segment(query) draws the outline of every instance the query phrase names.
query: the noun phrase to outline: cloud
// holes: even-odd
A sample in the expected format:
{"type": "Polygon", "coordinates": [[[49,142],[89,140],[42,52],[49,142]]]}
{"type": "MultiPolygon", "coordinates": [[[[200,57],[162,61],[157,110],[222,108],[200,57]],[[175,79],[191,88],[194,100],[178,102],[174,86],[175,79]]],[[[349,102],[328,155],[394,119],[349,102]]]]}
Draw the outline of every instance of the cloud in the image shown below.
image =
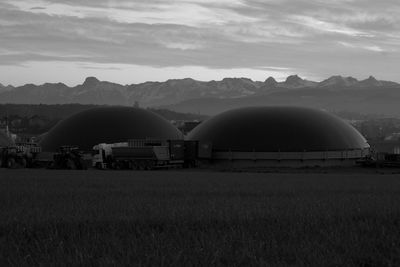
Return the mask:
{"type": "Polygon", "coordinates": [[[203,46],[199,44],[191,43],[184,43],[174,42],[168,43],[168,42],[163,44],[165,47],[173,49],[188,50],[197,50],[202,48],[203,46]]]}
{"type": "Polygon", "coordinates": [[[370,46],[364,46],[363,48],[367,50],[369,50],[375,52],[384,52],[386,51],[382,48],[378,46],[374,45],[370,46]]]}
{"type": "Polygon", "coordinates": [[[374,37],[370,34],[354,29],[351,28],[344,25],[341,25],[336,23],[328,22],[311,17],[307,16],[303,16],[296,15],[288,17],[291,22],[305,26],[321,32],[334,33],[347,35],[356,37],[359,36],[365,36],[374,37]]]}
{"type": "Polygon", "coordinates": [[[355,75],[364,69],[367,73],[383,72],[400,68],[398,49],[400,42],[400,8],[396,0],[337,0],[333,1],[283,0],[134,0],[5,0],[0,3],[0,61],[3,66],[29,64],[33,62],[85,62],[89,64],[121,64],[159,68],[180,68],[186,66],[195,66],[212,69],[250,69],[261,70],[259,66],[275,66],[277,71],[293,70],[312,76],[319,77],[326,73],[346,70],[349,75],[355,75]]]}
{"type": "MultiPolygon", "coordinates": [[[[200,1],[182,1],[160,2],[133,2],[122,1],[118,4],[110,0],[106,6],[104,2],[100,7],[81,5],[72,5],[68,2],[56,2],[41,0],[33,0],[27,1],[21,0],[19,1],[8,2],[20,10],[40,14],[44,14],[52,16],[61,16],[83,18],[100,18],[105,17],[113,21],[121,23],[145,23],[149,24],[164,23],[190,26],[209,25],[217,24],[218,25],[234,22],[238,22],[255,21],[255,19],[241,15],[227,9],[222,8],[218,5],[213,9],[208,8],[204,5],[208,1],[199,4],[200,1]],[[36,10],[35,6],[47,6],[36,10]]],[[[234,2],[227,2],[229,6],[235,6],[234,2]]]]}
{"type": "Polygon", "coordinates": [[[33,10],[44,10],[47,8],[43,7],[33,7],[29,9],[33,10]]]}
{"type": "Polygon", "coordinates": [[[341,45],[348,48],[355,49],[367,50],[368,51],[381,53],[396,52],[396,50],[390,49],[386,49],[380,46],[372,44],[358,43],[351,43],[340,41],[341,42],[337,42],[341,45]]]}

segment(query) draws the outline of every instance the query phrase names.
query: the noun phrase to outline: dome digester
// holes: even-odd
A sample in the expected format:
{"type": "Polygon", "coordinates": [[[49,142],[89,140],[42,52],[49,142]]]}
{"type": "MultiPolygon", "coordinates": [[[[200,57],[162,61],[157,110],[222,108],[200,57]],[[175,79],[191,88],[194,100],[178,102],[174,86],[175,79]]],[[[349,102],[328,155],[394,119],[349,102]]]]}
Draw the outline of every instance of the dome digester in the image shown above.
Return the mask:
{"type": "Polygon", "coordinates": [[[87,151],[91,150],[94,145],[101,143],[108,143],[125,142],[129,139],[143,139],[147,138],[168,139],[182,139],[182,135],[179,130],[163,118],[152,112],[143,109],[127,107],[100,107],[81,112],[61,121],[48,132],[40,142],[44,151],[56,151],[60,146],[67,145],[77,146],[81,149],[87,151]]]}
{"type": "Polygon", "coordinates": [[[230,167],[235,166],[311,166],[334,165],[352,165],[357,160],[369,154],[369,146],[365,139],[355,128],[336,116],[324,111],[308,108],[275,106],[277,107],[251,107],[232,110],[219,114],[205,121],[190,132],[187,139],[212,143],[213,163],[222,162],[230,167]]]}
{"type": "Polygon", "coordinates": [[[366,141],[358,131],[348,124],[339,118],[327,112],[308,108],[296,107],[250,107],[228,111],[220,114],[204,122],[197,127],[189,134],[188,139],[208,141],[212,142],[214,150],[221,151],[258,151],[262,152],[281,151],[289,152],[302,151],[318,151],[337,150],[358,149],[369,147],[366,141]]]}

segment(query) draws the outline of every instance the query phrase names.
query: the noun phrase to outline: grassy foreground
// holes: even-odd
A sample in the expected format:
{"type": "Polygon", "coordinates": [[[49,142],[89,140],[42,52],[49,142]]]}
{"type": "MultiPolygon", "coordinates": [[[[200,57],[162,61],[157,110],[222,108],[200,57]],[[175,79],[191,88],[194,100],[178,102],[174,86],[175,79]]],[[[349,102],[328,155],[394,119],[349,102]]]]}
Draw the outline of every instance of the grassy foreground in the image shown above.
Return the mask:
{"type": "Polygon", "coordinates": [[[62,171],[40,170],[0,170],[0,266],[19,265],[69,266],[73,265],[96,266],[130,265],[141,266],[214,265],[237,266],[259,265],[280,266],[400,266],[400,175],[362,174],[313,174],[233,173],[174,171],[139,172],[131,171],[62,171]]]}

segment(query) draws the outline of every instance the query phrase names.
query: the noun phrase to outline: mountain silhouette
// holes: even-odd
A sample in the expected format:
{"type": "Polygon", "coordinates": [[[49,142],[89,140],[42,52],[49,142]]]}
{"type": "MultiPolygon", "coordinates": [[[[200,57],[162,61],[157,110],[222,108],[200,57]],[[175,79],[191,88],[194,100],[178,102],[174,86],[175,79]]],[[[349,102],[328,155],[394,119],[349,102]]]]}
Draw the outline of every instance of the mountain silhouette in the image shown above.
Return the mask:
{"type": "Polygon", "coordinates": [[[64,104],[68,103],[122,105],[131,106],[137,103],[145,107],[167,107],[178,111],[211,114],[229,108],[243,105],[284,104],[329,107],[335,109],[347,109],[367,112],[373,110],[379,113],[389,112],[391,114],[396,113],[391,104],[394,100],[399,101],[400,84],[394,82],[378,80],[372,76],[360,81],[352,77],[333,76],[320,82],[310,81],[302,78],[297,75],[290,75],[285,81],[277,82],[272,76],[263,81],[256,81],[246,78],[225,78],[220,81],[198,81],[190,78],[182,79],[171,79],[164,82],[148,82],[137,84],[123,85],[100,80],[95,77],[89,77],[80,85],[70,87],[62,83],[46,83],[42,85],[27,84],[22,86],[16,87],[0,85],[0,103],[33,104],[64,104]],[[218,103],[216,108],[211,107],[213,103],[218,103]],[[385,103],[389,107],[382,107],[385,103]]]}

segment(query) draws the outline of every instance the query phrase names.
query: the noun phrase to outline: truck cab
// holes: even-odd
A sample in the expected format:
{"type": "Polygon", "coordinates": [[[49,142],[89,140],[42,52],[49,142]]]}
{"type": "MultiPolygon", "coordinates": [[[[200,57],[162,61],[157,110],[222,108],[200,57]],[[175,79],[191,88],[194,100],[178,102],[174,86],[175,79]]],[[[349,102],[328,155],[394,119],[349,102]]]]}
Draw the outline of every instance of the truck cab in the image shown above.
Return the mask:
{"type": "Polygon", "coordinates": [[[112,148],[115,147],[127,147],[129,143],[125,142],[120,142],[122,143],[115,143],[111,144],[101,143],[93,147],[93,151],[92,166],[93,167],[100,169],[106,169],[110,167],[111,162],[110,158],[112,157],[112,148]]]}

